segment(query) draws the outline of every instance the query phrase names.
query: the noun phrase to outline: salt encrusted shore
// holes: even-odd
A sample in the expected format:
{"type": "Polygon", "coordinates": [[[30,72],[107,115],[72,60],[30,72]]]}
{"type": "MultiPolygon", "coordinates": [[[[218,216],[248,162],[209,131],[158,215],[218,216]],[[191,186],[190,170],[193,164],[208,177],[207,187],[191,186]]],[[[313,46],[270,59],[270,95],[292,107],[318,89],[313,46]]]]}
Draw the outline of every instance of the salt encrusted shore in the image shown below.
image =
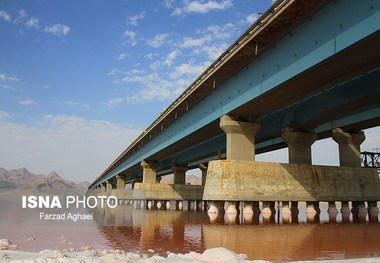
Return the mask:
{"type": "MultiPolygon", "coordinates": [[[[176,254],[168,252],[167,257],[155,255],[151,256],[145,254],[141,255],[137,253],[127,252],[120,250],[93,250],[88,247],[83,251],[75,251],[74,249],[64,250],[43,250],[39,252],[26,252],[17,250],[17,246],[5,239],[0,239],[0,262],[42,262],[79,262],[94,263],[98,262],[107,263],[120,262],[147,263],[152,262],[175,263],[179,262],[206,263],[235,263],[241,262],[264,263],[270,263],[270,261],[260,260],[247,261],[247,256],[243,254],[237,254],[225,248],[214,248],[208,249],[201,254],[194,252],[183,254],[176,254]]],[[[363,263],[380,263],[380,258],[364,258],[362,259],[327,260],[313,261],[298,261],[297,263],[344,263],[352,263],[356,262],[363,263]]]]}

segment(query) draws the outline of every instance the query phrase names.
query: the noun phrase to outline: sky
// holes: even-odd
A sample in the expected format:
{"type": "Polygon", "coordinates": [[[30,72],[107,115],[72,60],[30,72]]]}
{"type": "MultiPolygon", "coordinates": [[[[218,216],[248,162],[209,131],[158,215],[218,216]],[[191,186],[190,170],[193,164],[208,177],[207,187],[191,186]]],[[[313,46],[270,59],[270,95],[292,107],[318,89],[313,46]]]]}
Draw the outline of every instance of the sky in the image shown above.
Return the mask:
{"type": "MultiPolygon", "coordinates": [[[[34,0],[0,0],[0,166],[9,169],[25,167],[35,173],[56,172],[65,178],[78,182],[86,180],[92,182],[128,145],[230,45],[272,4],[272,0],[140,0],[80,0],[34,0]]],[[[379,147],[380,142],[377,129],[369,131],[371,139],[366,147],[379,147]]],[[[261,159],[272,158],[281,161],[287,161],[286,149],[261,159]]],[[[324,147],[337,147],[333,143],[322,141],[317,143],[315,152],[323,152],[324,147]]],[[[322,154],[321,162],[338,163],[335,152],[330,159],[327,154],[322,154]]]]}

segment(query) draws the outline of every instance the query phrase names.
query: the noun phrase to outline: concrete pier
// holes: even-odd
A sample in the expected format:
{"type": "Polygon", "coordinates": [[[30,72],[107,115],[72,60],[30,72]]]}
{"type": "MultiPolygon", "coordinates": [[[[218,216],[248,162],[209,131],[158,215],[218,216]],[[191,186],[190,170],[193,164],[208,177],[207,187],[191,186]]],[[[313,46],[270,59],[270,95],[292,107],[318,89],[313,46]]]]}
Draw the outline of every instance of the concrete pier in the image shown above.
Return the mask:
{"type": "Polygon", "coordinates": [[[108,181],[106,181],[106,189],[105,187],[106,191],[107,194],[111,194],[112,192],[112,188],[113,188],[111,183],[108,181]]]}
{"type": "Polygon", "coordinates": [[[184,166],[172,166],[172,170],[174,174],[174,184],[185,184],[185,178],[186,180],[185,174],[188,168],[184,166]]]}
{"type": "Polygon", "coordinates": [[[220,118],[220,128],[226,133],[227,139],[227,160],[255,160],[255,135],[261,128],[260,124],[253,122],[242,121],[236,120],[233,116],[225,115],[220,118]]]}
{"type": "Polygon", "coordinates": [[[317,137],[315,133],[311,131],[305,132],[288,127],[283,129],[281,136],[288,146],[289,163],[294,164],[312,164],[311,145],[316,141],[317,137]]]}
{"type": "Polygon", "coordinates": [[[353,167],[361,167],[361,162],[360,145],[365,139],[364,132],[360,131],[354,133],[344,132],[341,128],[337,128],[332,131],[332,137],[334,141],[338,143],[339,147],[339,154],[340,166],[353,167]]]}
{"type": "Polygon", "coordinates": [[[140,162],[143,169],[143,183],[156,183],[156,178],[157,176],[156,171],[158,167],[158,163],[154,161],[146,161],[144,160],[140,162]]]}
{"type": "Polygon", "coordinates": [[[336,167],[312,165],[300,164],[288,164],[264,162],[229,160],[209,161],[207,177],[203,198],[204,200],[225,201],[269,201],[278,200],[301,201],[334,201],[339,200],[346,201],[350,200],[357,201],[375,201],[380,200],[380,181],[376,169],[345,167],[336,167]]]}

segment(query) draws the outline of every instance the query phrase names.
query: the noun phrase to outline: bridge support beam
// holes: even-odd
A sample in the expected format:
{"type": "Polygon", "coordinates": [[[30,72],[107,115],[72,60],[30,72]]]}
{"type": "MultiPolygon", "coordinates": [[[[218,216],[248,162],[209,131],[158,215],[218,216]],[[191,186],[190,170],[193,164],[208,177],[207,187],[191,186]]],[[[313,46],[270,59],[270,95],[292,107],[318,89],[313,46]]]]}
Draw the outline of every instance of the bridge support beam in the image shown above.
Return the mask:
{"type": "Polygon", "coordinates": [[[361,160],[360,145],[365,139],[364,132],[360,131],[356,133],[352,133],[344,132],[341,128],[337,128],[332,131],[332,137],[334,141],[338,143],[339,147],[339,154],[340,166],[353,167],[361,167],[361,160]]]}
{"type": "Polygon", "coordinates": [[[202,185],[205,185],[207,173],[207,166],[203,164],[200,164],[199,167],[200,171],[201,169],[202,175],[202,185]]]}
{"type": "Polygon", "coordinates": [[[106,183],[101,183],[100,185],[100,189],[101,193],[107,192],[106,191],[106,183]]]}
{"type": "Polygon", "coordinates": [[[106,181],[106,193],[111,194],[112,192],[112,184],[108,181],[106,181]]]}
{"type": "Polygon", "coordinates": [[[301,132],[289,127],[283,129],[281,136],[288,146],[289,163],[294,164],[312,164],[311,145],[316,141],[317,137],[316,133],[310,132],[301,132]]]}
{"type": "Polygon", "coordinates": [[[143,182],[144,184],[151,183],[156,183],[156,178],[157,176],[156,171],[158,167],[158,163],[153,161],[146,161],[144,160],[140,163],[143,169],[143,182]]]}
{"type": "Polygon", "coordinates": [[[225,115],[220,118],[220,128],[226,133],[227,139],[226,151],[227,155],[227,160],[255,160],[255,134],[259,131],[261,127],[259,123],[241,121],[235,120],[234,116],[225,115]]]}
{"type": "Polygon", "coordinates": [[[117,175],[116,177],[117,181],[117,190],[124,190],[125,188],[125,179],[121,176],[117,175]]]}
{"type": "Polygon", "coordinates": [[[185,174],[188,168],[184,166],[172,166],[172,170],[174,174],[174,184],[185,184],[186,177],[185,174]]]}

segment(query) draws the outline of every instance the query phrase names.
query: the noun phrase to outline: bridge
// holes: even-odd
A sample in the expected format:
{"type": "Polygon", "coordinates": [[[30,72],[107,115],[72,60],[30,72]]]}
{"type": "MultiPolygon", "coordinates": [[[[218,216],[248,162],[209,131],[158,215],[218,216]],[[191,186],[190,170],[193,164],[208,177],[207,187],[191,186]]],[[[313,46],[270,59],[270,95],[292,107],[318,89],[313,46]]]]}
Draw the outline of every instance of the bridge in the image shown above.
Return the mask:
{"type": "Polygon", "coordinates": [[[126,199],[143,200],[181,200],[209,201],[210,212],[223,210],[220,203],[226,201],[228,210],[233,212],[237,202],[244,201],[249,211],[260,200],[270,209],[274,201],[281,201],[287,206],[288,202],[307,201],[311,208],[318,201],[353,201],[358,206],[363,206],[364,200],[372,208],[380,198],[380,182],[376,169],[361,168],[360,144],[366,139],[362,129],[380,126],[380,3],[375,0],[358,1],[354,0],[278,0],[168,107],[89,187],[89,193],[113,193],[126,199]],[[332,137],[339,146],[340,167],[333,167],[312,165],[311,146],[316,140],[332,137]],[[289,152],[289,164],[256,162],[254,155],[287,147],[289,152]],[[202,185],[185,185],[185,170],[199,167],[202,171],[202,185]],[[160,177],[174,173],[174,184],[159,184],[160,177]],[[125,184],[133,184],[133,190],[125,190],[125,184]]]}

